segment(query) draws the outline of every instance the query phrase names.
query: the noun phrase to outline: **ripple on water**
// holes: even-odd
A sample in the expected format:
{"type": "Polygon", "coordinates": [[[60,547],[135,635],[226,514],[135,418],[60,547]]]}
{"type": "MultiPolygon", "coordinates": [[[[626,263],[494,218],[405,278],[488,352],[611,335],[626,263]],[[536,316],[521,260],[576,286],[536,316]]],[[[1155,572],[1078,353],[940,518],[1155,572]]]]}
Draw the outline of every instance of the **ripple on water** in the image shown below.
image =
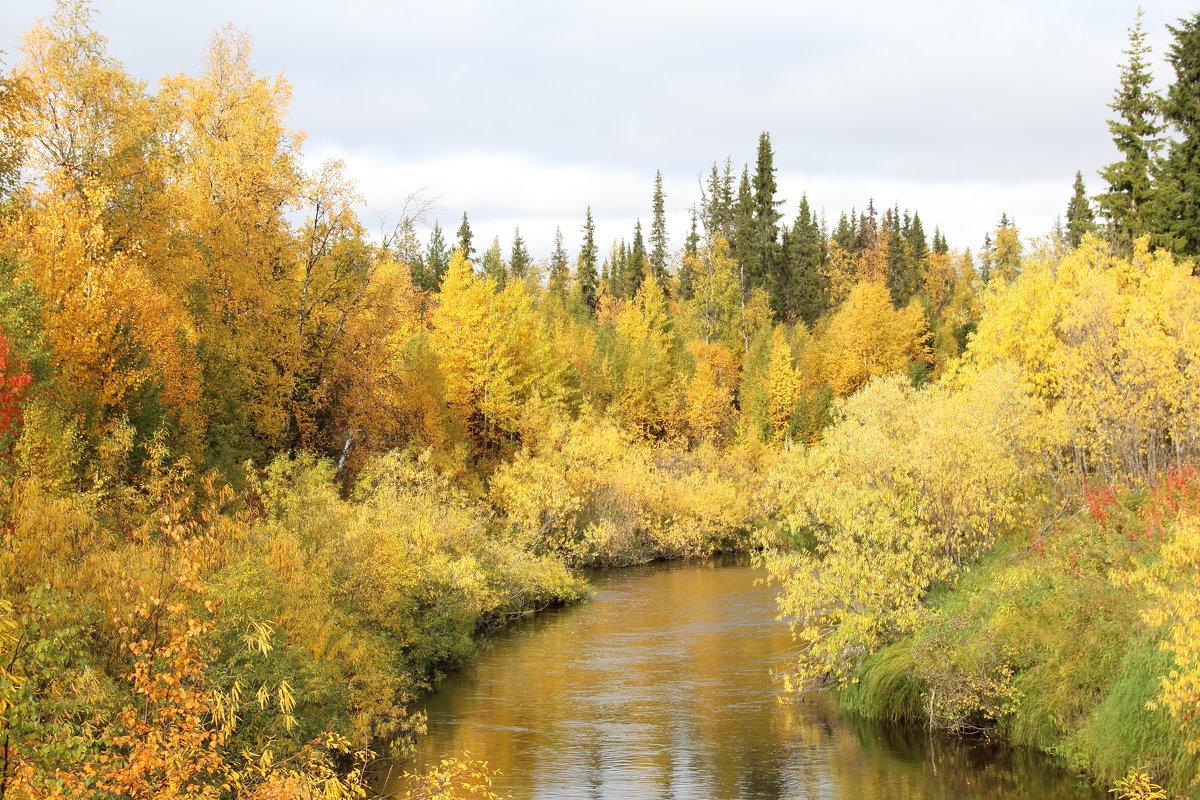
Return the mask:
{"type": "Polygon", "coordinates": [[[773,800],[911,800],[933,798],[972,800],[1076,800],[1106,795],[1079,787],[1076,780],[1039,755],[986,749],[843,718],[827,697],[816,695],[800,702],[779,703],[771,669],[784,662],[792,646],[786,626],[775,620],[774,588],[755,585],[757,574],[747,567],[699,565],[600,574],[595,598],[588,605],[544,613],[504,631],[471,669],[448,678],[428,702],[429,732],[404,770],[419,770],[442,756],[466,751],[502,772],[496,784],[519,800],[634,799],[651,798],[773,800]]]}

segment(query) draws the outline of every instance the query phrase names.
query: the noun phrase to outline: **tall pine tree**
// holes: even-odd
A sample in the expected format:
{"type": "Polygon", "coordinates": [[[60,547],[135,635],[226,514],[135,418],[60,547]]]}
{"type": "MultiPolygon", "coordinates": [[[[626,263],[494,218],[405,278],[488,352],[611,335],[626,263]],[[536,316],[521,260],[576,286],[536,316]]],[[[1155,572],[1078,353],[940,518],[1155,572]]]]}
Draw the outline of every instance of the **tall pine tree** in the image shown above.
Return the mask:
{"type": "Polygon", "coordinates": [[[667,258],[668,242],[666,229],[665,208],[665,198],[662,186],[662,176],[661,171],[656,171],[655,186],[652,202],[652,220],[649,236],[650,251],[648,261],[649,269],[664,290],[667,286],[667,258]]]}
{"type": "Polygon", "coordinates": [[[597,260],[597,248],[595,242],[595,230],[590,206],[587,206],[586,219],[583,228],[583,240],[577,262],[576,272],[580,295],[586,307],[594,313],[597,305],[598,295],[597,260]]]}
{"type": "Polygon", "coordinates": [[[645,245],[640,218],[636,223],[632,243],[626,252],[625,265],[623,276],[623,296],[633,298],[641,287],[646,275],[646,254],[645,245]]]}
{"type": "Polygon", "coordinates": [[[469,261],[472,259],[475,252],[472,241],[473,235],[468,219],[467,212],[464,211],[461,224],[457,232],[457,237],[456,250],[463,252],[464,257],[469,261]]]}
{"type": "Polygon", "coordinates": [[[1065,236],[1066,244],[1072,248],[1078,248],[1085,234],[1095,232],[1096,227],[1093,213],[1087,195],[1081,172],[1077,171],[1073,187],[1073,194],[1067,206],[1065,236]]]}
{"type": "Polygon", "coordinates": [[[427,285],[420,287],[428,291],[438,291],[449,265],[450,253],[446,244],[442,230],[436,221],[431,232],[425,260],[425,270],[427,285]]]}
{"type": "Polygon", "coordinates": [[[1154,184],[1152,176],[1156,154],[1161,147],[1159,113],[1160,100],[1151,88],[1152,76],[1146,58],[1150,52],[1139,11],[1136,23],[1129,31],[1128,63],[1122,68],[1120,83],[1110,107],[1119,117],[1107,123],[1121,158],[1102,169],[1099,174],[1108,183],[1108,190],[1097,198],[1106,221],[1108,238],[1120,249],[1128,250],[1134,238],[1151,230],[1154,184]]]}
{"type": "Polygon", "coordinates": [[[1163,117],[1175,133],[1161,168],[1160,227],[1164,234],[1162,242],[1177,252],[1190,256],[1200,255],[1200,12],[1187,19],[1181,19],[1178,26],[1167,26],[1175,38],[1167,54],[1167,60],[1174,70],[1176,78],[1169,88],[1163,107],[1163,117]]]}
{"type": "Polygon", "coordinates": [[[744,301],[748,296],[753,285],[753,277],[759,273],[759,251],[757,247],[754,198],[748,168],[744,166],[733,211],[733,237],[730,242],[732,254],[739,265],[739,286],[744,301]]]}
{"type": "Polygon", "coordinates": [[[780,315],[788,321],[801,320],[811,326],[827,309],[827,286],[822,270],[826,255],[825,245],[817,217],[811,210],[806,195],[802,195],[796,220],[788,234],[787,249],[788,262],[786,270],[781,273],[785,278],[785,287],[778,291],[787,300],[780,315]]]}
{"type": "Polygon", "coordinates": [[[515,230],[511,251],[509,270],[514,279],[521,280],[528,276],[532,263],[532,259],[526,247],[518,226],[515,230]]]}
{"type": "Polygon", "coordinates": [[[753,246],[756,251],[752,281],[754,285],[773,291],[779,279],[778,273],[781,267],[779,255],[779,223],[782,217],[779,207],[783,204],[783,200],[776,200],[777,188],[776,173],[769,133],[764,131],[759,137],[753,186],[753,246]]]}
{"type": "Polygon", "coordinates": [[[569,277],[568,258],[563,243],[563,238],[560,226],[556,228],[554,243],[554,249],[551,256],[548,283],[549,293],[564,297],[569,277]]]}

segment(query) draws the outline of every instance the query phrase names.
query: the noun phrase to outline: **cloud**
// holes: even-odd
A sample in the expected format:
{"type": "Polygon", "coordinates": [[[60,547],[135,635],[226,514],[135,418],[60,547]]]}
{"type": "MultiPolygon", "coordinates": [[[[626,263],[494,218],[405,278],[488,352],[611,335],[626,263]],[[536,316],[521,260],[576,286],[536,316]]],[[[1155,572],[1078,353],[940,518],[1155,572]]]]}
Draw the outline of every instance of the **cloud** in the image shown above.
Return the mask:
{"type": "MultiPolygon", "coordinates": [[[[750,0],[746,2],[623,0],[591,5],[532,0],[516,4],[471,0],[437,2],[344,0],[334,8],[322,0],[219,0],[182,4],[145,0],[97,0],[99,30],[110,37],[110,52],[151,85],[163,74],[196,70],[210,32],[229,22],[255,35],[255,66],[262,74],[284,73],[295,86],[289,124],[307,132],[310,158],[344,154],[375,208],[385,211],[415,188],[437,197],[456,228],[462,210],[507,242],[518,221],[532,246],[547,250],[557,224],[571,242],[589,202],[602,220],[601,240],[628,234],[636,217],[648,217],[654,170],[664,172],[675,244],[698,196],[696,177],[730,154],[736,168],[752,160],[759,131],[770,130],[785,196],[793,203],[803,189],[832,215],[874,197],[878,204],[915,208],[961,245],[976,244],[1005,210],[1030,232],[1042,232],[1065,205],[1074,171],[1081,169],[1093,192],[1101,189],[1094,171],[1115,157],[1105,122],[1134,10],[1125,0],[1023,0],[995,5],[928,0],[829,3],[750,0]]],[[[15,57],[17,33],[54,9],[51,0],[0,0],[0,47],[15,57]]],[[[1161,78],[1166,23],[1192,11],[1182,0],[1163,0],[1144,18],[1161,78]]]]}

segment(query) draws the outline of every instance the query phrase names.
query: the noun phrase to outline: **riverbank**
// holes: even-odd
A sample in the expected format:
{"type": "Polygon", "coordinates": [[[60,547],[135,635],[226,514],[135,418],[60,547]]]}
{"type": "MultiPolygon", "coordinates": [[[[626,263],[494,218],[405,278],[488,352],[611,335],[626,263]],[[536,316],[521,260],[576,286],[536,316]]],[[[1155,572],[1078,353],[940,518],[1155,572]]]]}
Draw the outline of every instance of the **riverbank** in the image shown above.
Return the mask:
{"type": "Polygon", "coordinates": [[[1200,798],[1199,763],[1185,729],[1163,701],[1163,680],[1175,670],[1167,632],[1149,623],[1157,603],[1148,575],[1163,559],[1162,551],[1183,515],[1194,512],[1198,485],[1190,476],[1167,483],[1158,490],[1122,491],[1100,487],[1091,490],[1085,508],[1046,527],[1040,534],[1008,537],[955,582],[933,589],[922,623],[905,636],[862,659],[850,680],[838,691],[839,703],[850,713],[876,719],[907,722],[967,736],[993,738],[1060,756],[1073,768],[1085,771],[1102,785],[1111,786],[1134,770],[1144,771],[1175,797],[1200,798]]]}

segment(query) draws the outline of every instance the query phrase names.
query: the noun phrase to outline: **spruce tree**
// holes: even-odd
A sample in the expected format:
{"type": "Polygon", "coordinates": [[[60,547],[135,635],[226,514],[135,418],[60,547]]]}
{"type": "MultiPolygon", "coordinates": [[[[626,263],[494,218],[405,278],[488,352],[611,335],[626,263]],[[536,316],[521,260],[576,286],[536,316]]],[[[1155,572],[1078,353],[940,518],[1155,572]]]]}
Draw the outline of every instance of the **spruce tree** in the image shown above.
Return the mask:
{"type": "Polygon", "coordinates": [[[932,241],[932,252],[939,254],[946,254],[949,250],[948,245],[943,234],[941,232],[939,227],[935,226],[935,229],[932,241]]]}
{"type": "Polygon", "coordinates": [[[1119,249],[1128,250],[1133,240],[1151,229],[1155,185],[1152,176],[1156,154],[1161,147],[1159,113],[1160,100],[1151,88],[1152,77],[1146,57],[1151,52],[1141,22],[1142,13],[1139,9],[1136,23],[1129,31],[1128,63],[1122,68],[1120,83],[1110,107],[1118,116],[1107,123],[1122,159],[1106,166],[1099,173],[1108,185],[1108,191],[1097,198],[1102,213],[1106,219],[1108,237],[1119,249]]]}
{"type": "Polygon", "coordinates": [[[752,277],[758,274],[759,256],[756,233],[754,200],[748,168],[744,166],[734,207],[733,228],[733,237],[730,243],[732,253],[739,266],[739,286],[744,301],[748,296],[753,285],[752,277]]]}
{"type": "Polygon", "coordinates": [[[475,251],[473,247],[473,234],[470,226],[468,220],[467,212],[464,211],[461,224],[457,232],[457,237],[456,250],[463,252],[465,259],[470,260],[473,258],[475,251]]]}
{"type": "Polygon", "coordinates": [[[597,279],[597,250],[595,242],[595,235],[594,224],[590,207],[588,205],[583,230],[584,237],[577,262],[576,272],[580,295],[587,308],[594,312],[597,305],[598,290],[597,279]]]}
{"type": "Polygon", "coordinates": [[[752,284],[772,290],[779,280],[778,272],[781,267],[778,249],[779,223],[782,217],[779,208],[784,202],[776,199],[777,184],[769,133],[764,131],[759,137],[753,186],[753,209],[754,231],[753,246],[756,252],[752,284]]]}
{"type": "Polygon", "coordinates": [[[649,268],[664,289],[667,285],[667,260],[668,242],[666,230],[665,207],[665,198],[662,186],[662,176],[661,171],[656,171],[655,186],[652,202],[652,222],[649,235],[650,252],[649,257],[649,268]]]}
{"type": "Polygon", "coordinates": [[[1081,172],[1077,171],[1073,187],[1073,194],[1068,204],[1066,212],[1066,227],[1064,235],[1066,243],[1070,248],[1078,248],[1085,234],[1095,232],[1096,228],[1094,216],[1087,195],[1081,172]]]}
{"type": "Polygon", "coordinates": [[[886,268],[885,280],[894,305],[899,306],[906,304],[911,294],[910,265],[906,252],[905,233],[909,220],[906,214],[903,219],[898,207],[885,211],[881,228],[882,239],[886,241],[886,268]]]}
{"type": "Polygon", "coordinates": [[[1166,56],[1175,73],[1175,80],[1168,89],[1163,108],[1163,117],[1175,133],[1161,168],[1160,228],[1164,234],[1162,243],[1186,256],[1200,255],[1200,12],[1187,19],[1181,19],[1178,26],[1167,26],[1175,38],[1166,56]]]}
{"type": "Polygon", "coordinates": [[[444,239],[444,235],[439,225],[436,221],[430,235],[426,258],[426,267],[427,285],[420,287],[428,291],[436,291],[440,288],[442,280],[449,266],[450,254],[444,239]]]}
{"type": "Polygon", "coordinates": [[[853,209],[849,215],[843,212],[840,216],[838,225],[833,234],[832,239],[839,247],[848,253],[857,253],[858,229],[854,223],[857,218],[857,212],[853,209]]]}
{"type": "Polygon", "coordinates": [[[806,195],[802,195],[798,214],[789,234],[788,250],[789,270],[788,306],[784,314],[786,319],[799,319],[811,326],[827,309],[828,301],[826,281],[821,269],[827,253],[823,235],[816,216],[811,210],[806,195]]]}
{"type": "Polygon", "coordinates": [[[632,243],[626,253],[624,276],[624,292],[626,297],[633,298],[641,287],[646,274],[646,253],[640,218],[635,223],[635,229],[632,243]]]}
{"type": "Polygon", "coordinates": [[[564,297],[569,279],[569,272],[568,257],[563,245],[563,239],[561,228],[556,226],[554,249],[551,256],[548,283],[548,292],[564,297]]]}
{"type": "Polygon", "coordinates": [[[526,247],[518,227],[515,230],[511,251],[509,270],[514,279],[521,280],[528,276],[532,263],[532,259],[526,247]]]}
{"type": "Polygon", "coordinates": [[[701,218],[709,239],[719,235],[731,240],[733,236],[734,202],[734,179],[731,159],[727,157],[724,166],[723,172],[719,171],[717,163],[713,163],[706,187],[702,199],[701,218]]]}

